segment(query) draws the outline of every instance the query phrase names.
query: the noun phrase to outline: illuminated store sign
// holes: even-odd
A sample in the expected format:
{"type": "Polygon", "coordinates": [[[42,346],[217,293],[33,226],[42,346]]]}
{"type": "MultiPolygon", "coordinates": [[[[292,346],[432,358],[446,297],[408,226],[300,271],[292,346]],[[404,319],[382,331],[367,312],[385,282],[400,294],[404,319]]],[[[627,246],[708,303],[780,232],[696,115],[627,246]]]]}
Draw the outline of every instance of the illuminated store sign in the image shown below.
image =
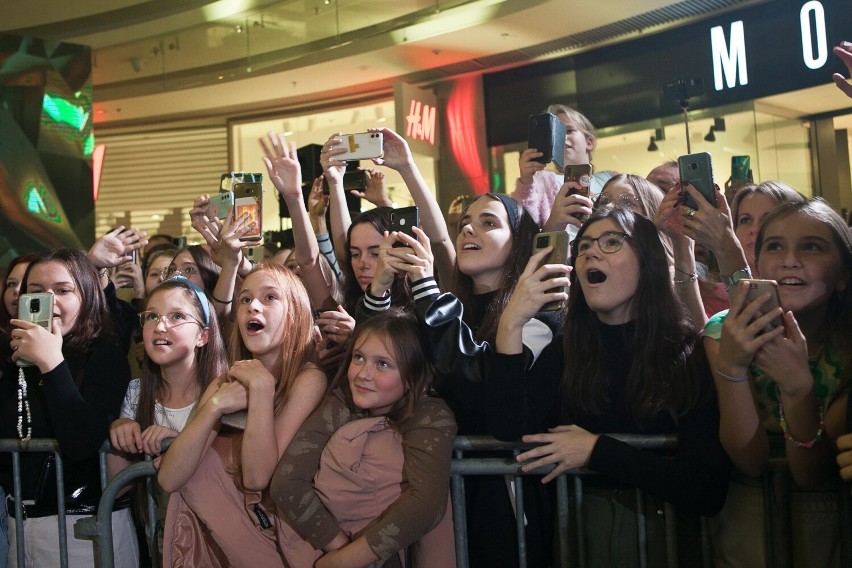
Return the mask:
{"type": "MultiPolygon", "coordinates": [[[[711,27],[710,33],[712,52],[714,87],[716,91],[748,85],[748,65],[744,21],[738,20],[731,23],[727,38],[723,26],[711,27]]],[[[802,61],[808,69],[817,70],[826,65],[829,53],[824,6],[819,0],[812,0],[805,3],[799,11],[799,29],[801,37],[802,61]]]]}
{"type": "Polygon", "coordinates": [[[420,89],[404,83],[396,83],[394,87],[394,93],[396,124],[396,131],[404,135],[413,152],[436,158],[438,157],[439,131],[439,126],[442,122],[442,118],[437,108],[437,98],[433,91],[420,89]]]}

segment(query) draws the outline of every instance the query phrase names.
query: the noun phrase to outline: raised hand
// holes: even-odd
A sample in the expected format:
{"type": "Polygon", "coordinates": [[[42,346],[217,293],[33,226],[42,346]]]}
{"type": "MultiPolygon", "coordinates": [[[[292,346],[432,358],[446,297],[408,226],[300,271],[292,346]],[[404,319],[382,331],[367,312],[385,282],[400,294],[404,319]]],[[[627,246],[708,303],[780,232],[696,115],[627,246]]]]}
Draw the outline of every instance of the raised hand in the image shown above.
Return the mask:
{"type": "Polygon", "coordinates": [[[138,229],[119,226],[98,239],[87,252],[87,258],[98,268],[105,268],[114,267],[132,260],[132,252],[140,249],[147,245],[147,233],[138,229]]]}
{"type": "Polygon", "coordinates": [[[268,136],[269,144],[263,137],[258,140],[264,152],[262,159],[267,169],[270,179],[280,194],[284,197],[301,195],[301,188],[302,184],[301,169],[297,156],[296,146],[294,141],[287,142],[284,135],[270,132],[268,136]]]}

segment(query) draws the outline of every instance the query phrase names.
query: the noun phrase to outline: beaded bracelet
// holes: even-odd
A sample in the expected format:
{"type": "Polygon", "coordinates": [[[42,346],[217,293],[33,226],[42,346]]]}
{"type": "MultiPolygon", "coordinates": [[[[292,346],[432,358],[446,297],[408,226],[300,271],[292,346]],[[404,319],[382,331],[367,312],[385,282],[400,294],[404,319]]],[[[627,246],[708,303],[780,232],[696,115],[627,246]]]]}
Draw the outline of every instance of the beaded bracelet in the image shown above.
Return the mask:
{"type": "Polygon", "coordinates": [[[784,439],[792,443],[795,447],[806,448],[811,448],[817,443],[822,441],[825,426],[824,419],[824,409],[820,403],[819,408],[819,418],[818,429],[812,440],[805,442],[801,442],[795,439],[789,432],[784,410],[783,403],[779,400],[778,404],[779,414],[779,420],[782,431],[784,435],[784,439]]]}
{"type": "Polygon", "coordinates": [[[721,378],[729,382],[736,383],[746,382],[749,378],[748,375],[742,376],[734,376],[726,374],[717,369],[715,370],[716,374],[721,378]]]}

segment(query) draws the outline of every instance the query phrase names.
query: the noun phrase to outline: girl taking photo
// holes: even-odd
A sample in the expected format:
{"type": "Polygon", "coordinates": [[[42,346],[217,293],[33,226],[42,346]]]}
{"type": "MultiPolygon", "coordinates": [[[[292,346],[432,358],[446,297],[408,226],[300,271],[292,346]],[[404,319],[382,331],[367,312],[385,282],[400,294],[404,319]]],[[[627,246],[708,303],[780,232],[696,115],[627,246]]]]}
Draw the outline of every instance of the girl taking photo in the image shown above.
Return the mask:
{"type": "MultiPolygon", "coordinates": [[[[80,518],[94,514],[100,497],[98,452],[108,434],[109,424],[117,417],[130,377],[126,355],[118,345],[96,269],[82,252],[72,249],[60,249],[39,255],[30,264],[21,283],[22,293],[50,293],[53,298],[52,331],[33,323],[13,318],[11,336],[12,363],[5,366],[0,384],[0,437],[21,439],[40,438],[57,438],[63,459],[69,566],[94,565],[93,541],[74,538],[74,523],[80,518]],[[16,366],[17,361],[28,362],[26,367],[16,366]]],[[[15,530],[23,530],[27,547],[25,554],[27,562],[39,567],[59,565],[56,499],[56,463],[52,455],[26,453],[21,456],[22,494],[14,496],[22,501],[26,517],[23,522],[10,518],[10,566],[17,565],[15,530]]],[[[130,511],[126,508],[112,514],[116,566],[138,566],[138,549],[130,511]]],[[[3,487],[11,487],[11,463],[6,454],[2,467],[3,487]]]]}

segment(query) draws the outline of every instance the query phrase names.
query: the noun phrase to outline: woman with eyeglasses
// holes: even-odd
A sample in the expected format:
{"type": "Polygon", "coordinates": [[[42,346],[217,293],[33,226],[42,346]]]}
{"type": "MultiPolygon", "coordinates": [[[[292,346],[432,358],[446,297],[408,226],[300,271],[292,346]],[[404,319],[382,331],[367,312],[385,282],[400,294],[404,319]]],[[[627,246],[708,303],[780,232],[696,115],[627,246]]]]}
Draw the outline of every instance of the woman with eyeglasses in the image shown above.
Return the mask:
{"type": "MultiPolygon", "coordinates": [[[[0,380],[0,437],[26,440],[32,438],[56,438],[63,466],[69,566],[93,566],[94,562],[92,541],[74,538],[74,522],[93,514],[101,497],[98,452],[108,434],[109,424],[118,414],[130,377],[127,358],[117,339],[97,270],[84,253],[73,249],[60,249],[41,254],[31,262],[22,280],[22,292],[51,294],[53,305],[50,330],[25,320],[12,319],[11,344],[12,360],[27,366],[6,365],[0,380]]],[[[9,520],[11,548],[9,556],[10,567],[17,565],[16,530],[23,530],[27,548],[23,553],[28,566],[59,566],[56,489],[56,462],[51,454],[25,453],[21,455],[21,493],[15,496],[23,506],[24,518],[9,520]]],[[[138,566],[138,553],[135,531],[129,509],[117,509],[112,515],[116,566],[138,566]]],[[[3,487],[12,487],[11,461],[8,454],[2,454],[0,473],[3,487]]]]}
{"type": "MultiPolygon", "coordinates": [[[[110,479],[144,455],[159,456],[162,440],[176,436],[182,431],[200,396],[211,380],[227,371],[227,358],[215,312],[203,291],[184,277],[176,276],[162,283],[149,295],[144,311],[139,315],[145,356],[142,365],[142,377],[130,381],[119,417],[110,427],[110,440],[115,451],[108,455],[108,470],[110,479]]],[[[139,519],[146,520],[147,484],[139,483],[134,498],[139,519]]],[[[161,535],[166,503],[165,494],[158,490],[158,535],[161,535]]]]}
{"type": "MultiPolygon", "coordinates": [[[[564,285],[566,265],[546,265],[538,268],[550,249],[533,254],[499,323],[495,349],[505,357],[490,377],[495,388],[502,388],[503,413],[507,421],[518,415],[517,400],[524,400],[529,383],[556,382],[554,426],[544,433],[523,436],[523,442],[540,445],[517,456],[524,472],[551,465],[556,467],[541,480],[546,484],[568,470],[584,467],[600,475],[585,478],[583,506],[588,564],[595,565],[637,565],[636,534],[636,493],[622,489],[638,488],[647,492],[643,507],[651,510],[646,519],[663,519],[657,512],[663,500],[676,505],[681,513],[716,514],[723,506],[730,465],[718,438],[719,416],[708,365],[700,340],[685,317],[671,285],[666,254],[653,221],[619,207],[600,209],[584,224],[574,242],[567,312],[562,337],[553,341],[530,371],[525,370],[521,331],[525,323],[547,302],[566,300],[566,293],[550,291],[557,285],[564,285]],[[634,448],[608,434],[612,433],[677,435],[677,448],[669,454],[634,448]]],[[[652,545],[648,549],[648,565],[664,565],[663,551],[652,545]]],[[[650,524],[649,535],[658,528],[650,524]]]]}
{"type": "Polygon", "coordinates": [[[210,297],[216,285],[221,268],[214,263],[208,250],[203,245],[190,245],[178,251],[164,273],[164,279],[168,279],[178,275],[183,276],[200,288],[210,297]]]}

